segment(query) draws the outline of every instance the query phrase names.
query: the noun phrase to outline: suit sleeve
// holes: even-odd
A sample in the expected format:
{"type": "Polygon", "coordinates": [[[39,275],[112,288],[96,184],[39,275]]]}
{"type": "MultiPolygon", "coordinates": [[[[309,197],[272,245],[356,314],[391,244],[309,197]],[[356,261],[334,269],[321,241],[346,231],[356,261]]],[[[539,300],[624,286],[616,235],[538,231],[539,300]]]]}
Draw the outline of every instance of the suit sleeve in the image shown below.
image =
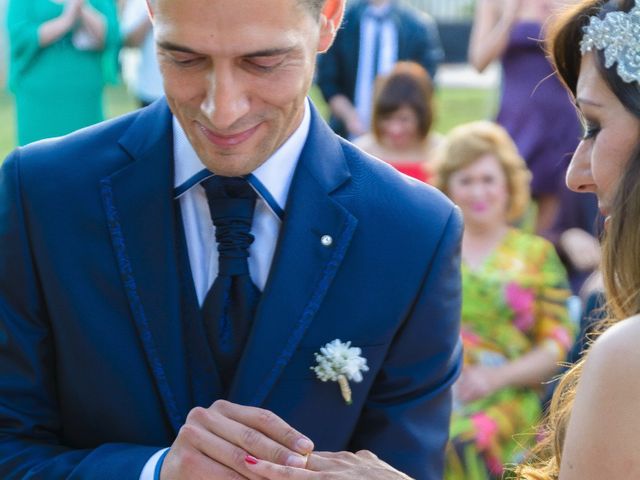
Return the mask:
{"type": "Polygon", "coordinates": [[[448,437],[451,408],[451,387],[461,371],[462,363],[462,348],[459,339],[459,327],[461,295],[459,255],[462,224],[459,212],[456,207],[451,213],[412,309],[393,342],[361,415],[350,449],[354,451],[367,449],[379,454],[383,460],[417,480],[442,480],[445,449],[448,437]]]}
{"type": "Polygon", "coordinates": [[[90,449],[77,449],[65,444],[64,427],[60,421],[56,391],[56,355],[52,330],[49,324],[47,309],[39,284],[37,266],[30,246],[29,213],[21,194],[20,181],[20,150],[16,150],[7,159],[0,170],[0,275],[0,479],[22,478],[54,480],[87,478],[96,479],[126,479],[137,480],[145,463],[158,448],[119,443],[102,444],[90,449]]]}

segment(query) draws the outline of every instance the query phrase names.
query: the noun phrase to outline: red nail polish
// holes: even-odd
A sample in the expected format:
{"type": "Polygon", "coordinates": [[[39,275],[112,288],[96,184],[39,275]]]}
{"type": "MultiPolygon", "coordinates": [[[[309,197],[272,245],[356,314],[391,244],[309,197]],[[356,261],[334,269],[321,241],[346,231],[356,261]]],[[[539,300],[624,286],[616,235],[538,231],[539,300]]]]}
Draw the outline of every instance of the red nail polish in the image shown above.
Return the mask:
{"type": "Polygon", "coordinates": [[[258,460],[254,457],[250,455],[246,455],[245,458],[245,462],[249,464],[254,465],[258,463],[258,460]]]}

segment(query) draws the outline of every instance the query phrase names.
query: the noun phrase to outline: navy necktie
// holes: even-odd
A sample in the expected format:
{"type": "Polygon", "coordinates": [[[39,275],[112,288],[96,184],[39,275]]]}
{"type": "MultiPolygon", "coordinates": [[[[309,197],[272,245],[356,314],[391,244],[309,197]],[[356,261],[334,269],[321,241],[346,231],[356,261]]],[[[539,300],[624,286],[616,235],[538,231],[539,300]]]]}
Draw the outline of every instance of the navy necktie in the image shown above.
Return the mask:
{"type": "Polygon", "coordinates": [[[229,388],[251,327],[260,293],[250,278],[248,264],[249,248],[255,237],[250,233],[257,194],[244,178],[213,176],[201,182],[205,189],[217,240],[219,257],[218,264],[218,275],[208,293],[202,307],[203,318],[208,337],[210,347],[219,370],[224,390],[229,388]]]}

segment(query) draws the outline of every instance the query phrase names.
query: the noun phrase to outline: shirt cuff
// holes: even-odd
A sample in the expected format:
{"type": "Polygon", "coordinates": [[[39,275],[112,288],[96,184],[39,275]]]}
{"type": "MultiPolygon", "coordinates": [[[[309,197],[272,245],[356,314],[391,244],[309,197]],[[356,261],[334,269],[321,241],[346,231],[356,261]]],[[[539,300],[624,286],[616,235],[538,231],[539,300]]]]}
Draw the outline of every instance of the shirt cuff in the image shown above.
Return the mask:
{"type": "Polygon", "coordinates": [[[155,480],[155,472],[156,466],[161,458],[164,460],[164,456],[168,453],[169,448],[165,448],[157,452],[152,456],[150,458],[145,465],[140,475],[139,480],[155,480]]]}

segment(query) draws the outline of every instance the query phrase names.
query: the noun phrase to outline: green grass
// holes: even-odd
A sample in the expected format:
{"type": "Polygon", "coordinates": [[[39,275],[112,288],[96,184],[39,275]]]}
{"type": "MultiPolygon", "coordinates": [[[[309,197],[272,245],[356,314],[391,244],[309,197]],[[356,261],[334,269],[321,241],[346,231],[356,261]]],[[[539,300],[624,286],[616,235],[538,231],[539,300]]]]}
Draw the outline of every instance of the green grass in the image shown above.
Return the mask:
{"type": "MultiPolygon", "coordinates": [[[[433,128],[440,133],[445,133],[455,126],[471,121],[494,118],[498,98],[496,91],[479,88],[439,88],[436,93],[435,103],[436,115],[436,120],[433,128]]],[[[310,93],[311,98],[324,116],[328,116],[328,108],[317,89],[313,88],[310,93]]]]}
{"type": "MultiPolygon", "coordinates": [[[[436,121],[434,129],[444,134],[454,126],[470,121],[480,119],[492,118],[494,113],[497,99],[495,91],[484,89],[440,88],[436,95],[436,121]]],[[[13,104],[12,98],[8,92],[0,89],[0,142],[0,163],[15,146],[15,138],[13,104]]],[[[108,88],[106,92],[106,112],[108,117],[113,117],[130,111],[136,108],[135,101],[122,85],[108,88]]],[[[327,115],[327,107],[322,100],[318,91],[314,88],[311,92],[311,96],[323,115],[327,115]]]]}
{"type": "Polygon", "coordinates": [[[485,119],[494,119],[497,106],[498,97],[498,93],[492,90],[476,88],[474,89],[450,88],[440,88],[436,93],[436,118],[434,129],[439,132],[445,133],[455,126],[471,121],[485,119]]]}
{"type": "Polygon", "coordinates": [[[134,110],[137,106],[135,99],[131,96],[124,86],[121,85],[117,86],[111,86],[106,89],[105,102],[105,112],[108,118],[112,118],[134,110]]]}

